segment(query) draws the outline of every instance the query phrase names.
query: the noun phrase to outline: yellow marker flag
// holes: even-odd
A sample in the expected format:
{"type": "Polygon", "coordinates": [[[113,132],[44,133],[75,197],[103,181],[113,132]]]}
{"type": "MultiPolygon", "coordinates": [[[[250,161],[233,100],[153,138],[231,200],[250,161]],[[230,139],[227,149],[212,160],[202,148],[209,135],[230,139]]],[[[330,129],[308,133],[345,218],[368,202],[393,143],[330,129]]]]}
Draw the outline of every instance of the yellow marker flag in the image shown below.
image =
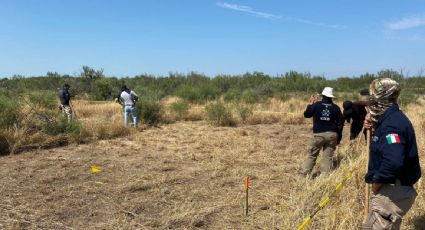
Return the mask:
{"type": "Polygon", "coordinates": [[[102,170],[98,167],[93,165],[92,167],[91,165],[91,172],[94,173],[100,173],[101,171],[102,170]]]}

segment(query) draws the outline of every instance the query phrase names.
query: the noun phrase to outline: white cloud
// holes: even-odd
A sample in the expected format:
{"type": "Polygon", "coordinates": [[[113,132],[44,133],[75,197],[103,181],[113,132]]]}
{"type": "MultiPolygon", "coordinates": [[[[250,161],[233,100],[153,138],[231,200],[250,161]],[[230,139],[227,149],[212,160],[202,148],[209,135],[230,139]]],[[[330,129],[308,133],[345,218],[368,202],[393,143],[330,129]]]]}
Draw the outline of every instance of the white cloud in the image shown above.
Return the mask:
{"type": "Polygon", "coordinates": [[[319,22],[314,22],[310,20],[294,17],[292,17],[288,16],[284,17],[280,15],[276,15],[268,13],[253,10],[251,7],[247,6],[234,4],[223,2],[217,2],[217,6],[227,9],[232,10],[248,13],[248,14],[259,17],[272,20],[281,20],[299,23],[317,26],[331,28],[338,29],[345,28],[345,26],[339,25],[335,25],[327,24],[319,22]]]}
{"type": "Polygon", "coordinates": [[[281,17],[281,16],[267,13],[263,12],[255,11],[251,8],[252,7],[240,5],[227,3],[226,2],[222,3],[223,2],[219,2],[216,4],[220,7],[232,10],[244,12],[248,13],[255,16],[273,20],[282,18],[281,17]]]}
{"type": "Polygon", "coordinates": [[[395,30],[401,30],[413,28],[423,26],[425,26],[425,15],[421,15],[417,16],[413,16],[404,18],[398,21],[392,22],[387,24],[386,26],[388,29],[395,30]]]}
{"type": "Polygon", "coordinates": [[[317,26],[324,27],[332,28],[337,29],[341,29],[346,27],[342,25],[337,25],[327,24],[319,22],[314,22],[310,20],[300,18],[292,17],[285,17],[285,20],[290,21],[306,24],[317,26]]]}
{"type": "Polygon", "coordinates": [[[425,36],[421,35],[385,35],[385,38],[389,40],[397,40],[401,41],[416,42],[424,42],[425,40],[425,36]]]}

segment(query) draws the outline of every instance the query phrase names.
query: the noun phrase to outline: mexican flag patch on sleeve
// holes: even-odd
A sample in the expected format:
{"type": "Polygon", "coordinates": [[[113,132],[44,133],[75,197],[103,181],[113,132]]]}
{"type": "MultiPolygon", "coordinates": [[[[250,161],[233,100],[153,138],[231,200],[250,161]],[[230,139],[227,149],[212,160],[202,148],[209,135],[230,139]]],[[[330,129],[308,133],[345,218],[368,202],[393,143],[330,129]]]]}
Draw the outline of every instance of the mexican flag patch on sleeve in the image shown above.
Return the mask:
{"type": "Polygon", "coordinates": [[[400,139],[398,134],[388,134],[386,137],[388,144],[400,143],[400,139]]]}

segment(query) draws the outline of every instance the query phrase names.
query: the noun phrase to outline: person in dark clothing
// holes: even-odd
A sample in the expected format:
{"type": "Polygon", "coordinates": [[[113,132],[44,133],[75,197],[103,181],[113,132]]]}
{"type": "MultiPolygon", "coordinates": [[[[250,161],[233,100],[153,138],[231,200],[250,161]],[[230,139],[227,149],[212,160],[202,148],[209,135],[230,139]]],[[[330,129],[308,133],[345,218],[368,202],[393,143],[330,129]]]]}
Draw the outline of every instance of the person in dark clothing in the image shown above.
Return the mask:
{"type": "Polygon", "coordinates": [[[335,104],[333,103],[332,98],[335,98],[333,94],[333,88],[325,87],[322,93],[323,98],[321,101],[315,102],[314,96],[310,98],[310,103],[307,107],[304,113],[304,118],[313,118],[313,137],[308,151],[308,155],[300,174],[307,175],[311,173],[316,161],[318,154],[323,147],[324,152],[320,167],[320,172],[329,172],[332,168],[332,158],[337,145],[341,142],[344,120],[340,108],[335,104]]]}
{"type": "Polygon", "coordinates": [[[68,84],[64,84],[63,89],[58,92],[58,95],[61,103],[60,108],[62,111],[65,117],[67,117],[69,123],[71,121],[72,117],[71,99],[71,95],[69,91],[70,87],[70,85],[68,84]]]}
{"type": "Polygon", "coordinates": [[[344,110],[343,112],[343,116],[345,120],[349,123],[351,123],[350,130],[350,140],[354,140],[359,134],[362,131],[363,127],[364,120],[366,116],[367,112],[364,104],[362,104],[359,102],[344,101],[343,106],[344,110]]]}
{"type": "Polygon", "coordinates": [[[418,151],[415,134],[412,124],[399,108],[396,103],[400,92],[400,85],[395,81],[389,78],[375,79],[370,85],[369,112],[371,117],[365,121],[364,127],[372,129],[372,138],[370,148],[370,158],[367,172],[365,176],[366,183],[372,184],[372,192],[370,212],[367,220],[362,229],[400,229],[402,218],[409,210],[412,206],[417,195],[413,185],[418,181],[421,176],[421,171],[419,162],[418,151]]]}
{"type": "Polygon", "coordinates": [[[64,84],[62,90],[59,91],[59,98],[62,106],[63,105],[69,105],[71,98],[71,94],[69,93],[70,85],[68,84],[64,84]]]}

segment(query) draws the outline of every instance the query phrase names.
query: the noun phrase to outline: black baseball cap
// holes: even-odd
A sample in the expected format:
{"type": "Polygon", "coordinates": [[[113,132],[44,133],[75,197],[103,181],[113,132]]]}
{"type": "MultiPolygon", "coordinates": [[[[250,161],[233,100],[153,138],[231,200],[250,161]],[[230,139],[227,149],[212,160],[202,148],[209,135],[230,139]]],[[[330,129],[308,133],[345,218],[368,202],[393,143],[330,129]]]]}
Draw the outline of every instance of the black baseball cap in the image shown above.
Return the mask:
{"type": "Polygon", "coordinates": [[[360,95],[363,96],[369,96],[370,94],[369,93],[369,89],[363,89],[360,91],[360,95]]]}

